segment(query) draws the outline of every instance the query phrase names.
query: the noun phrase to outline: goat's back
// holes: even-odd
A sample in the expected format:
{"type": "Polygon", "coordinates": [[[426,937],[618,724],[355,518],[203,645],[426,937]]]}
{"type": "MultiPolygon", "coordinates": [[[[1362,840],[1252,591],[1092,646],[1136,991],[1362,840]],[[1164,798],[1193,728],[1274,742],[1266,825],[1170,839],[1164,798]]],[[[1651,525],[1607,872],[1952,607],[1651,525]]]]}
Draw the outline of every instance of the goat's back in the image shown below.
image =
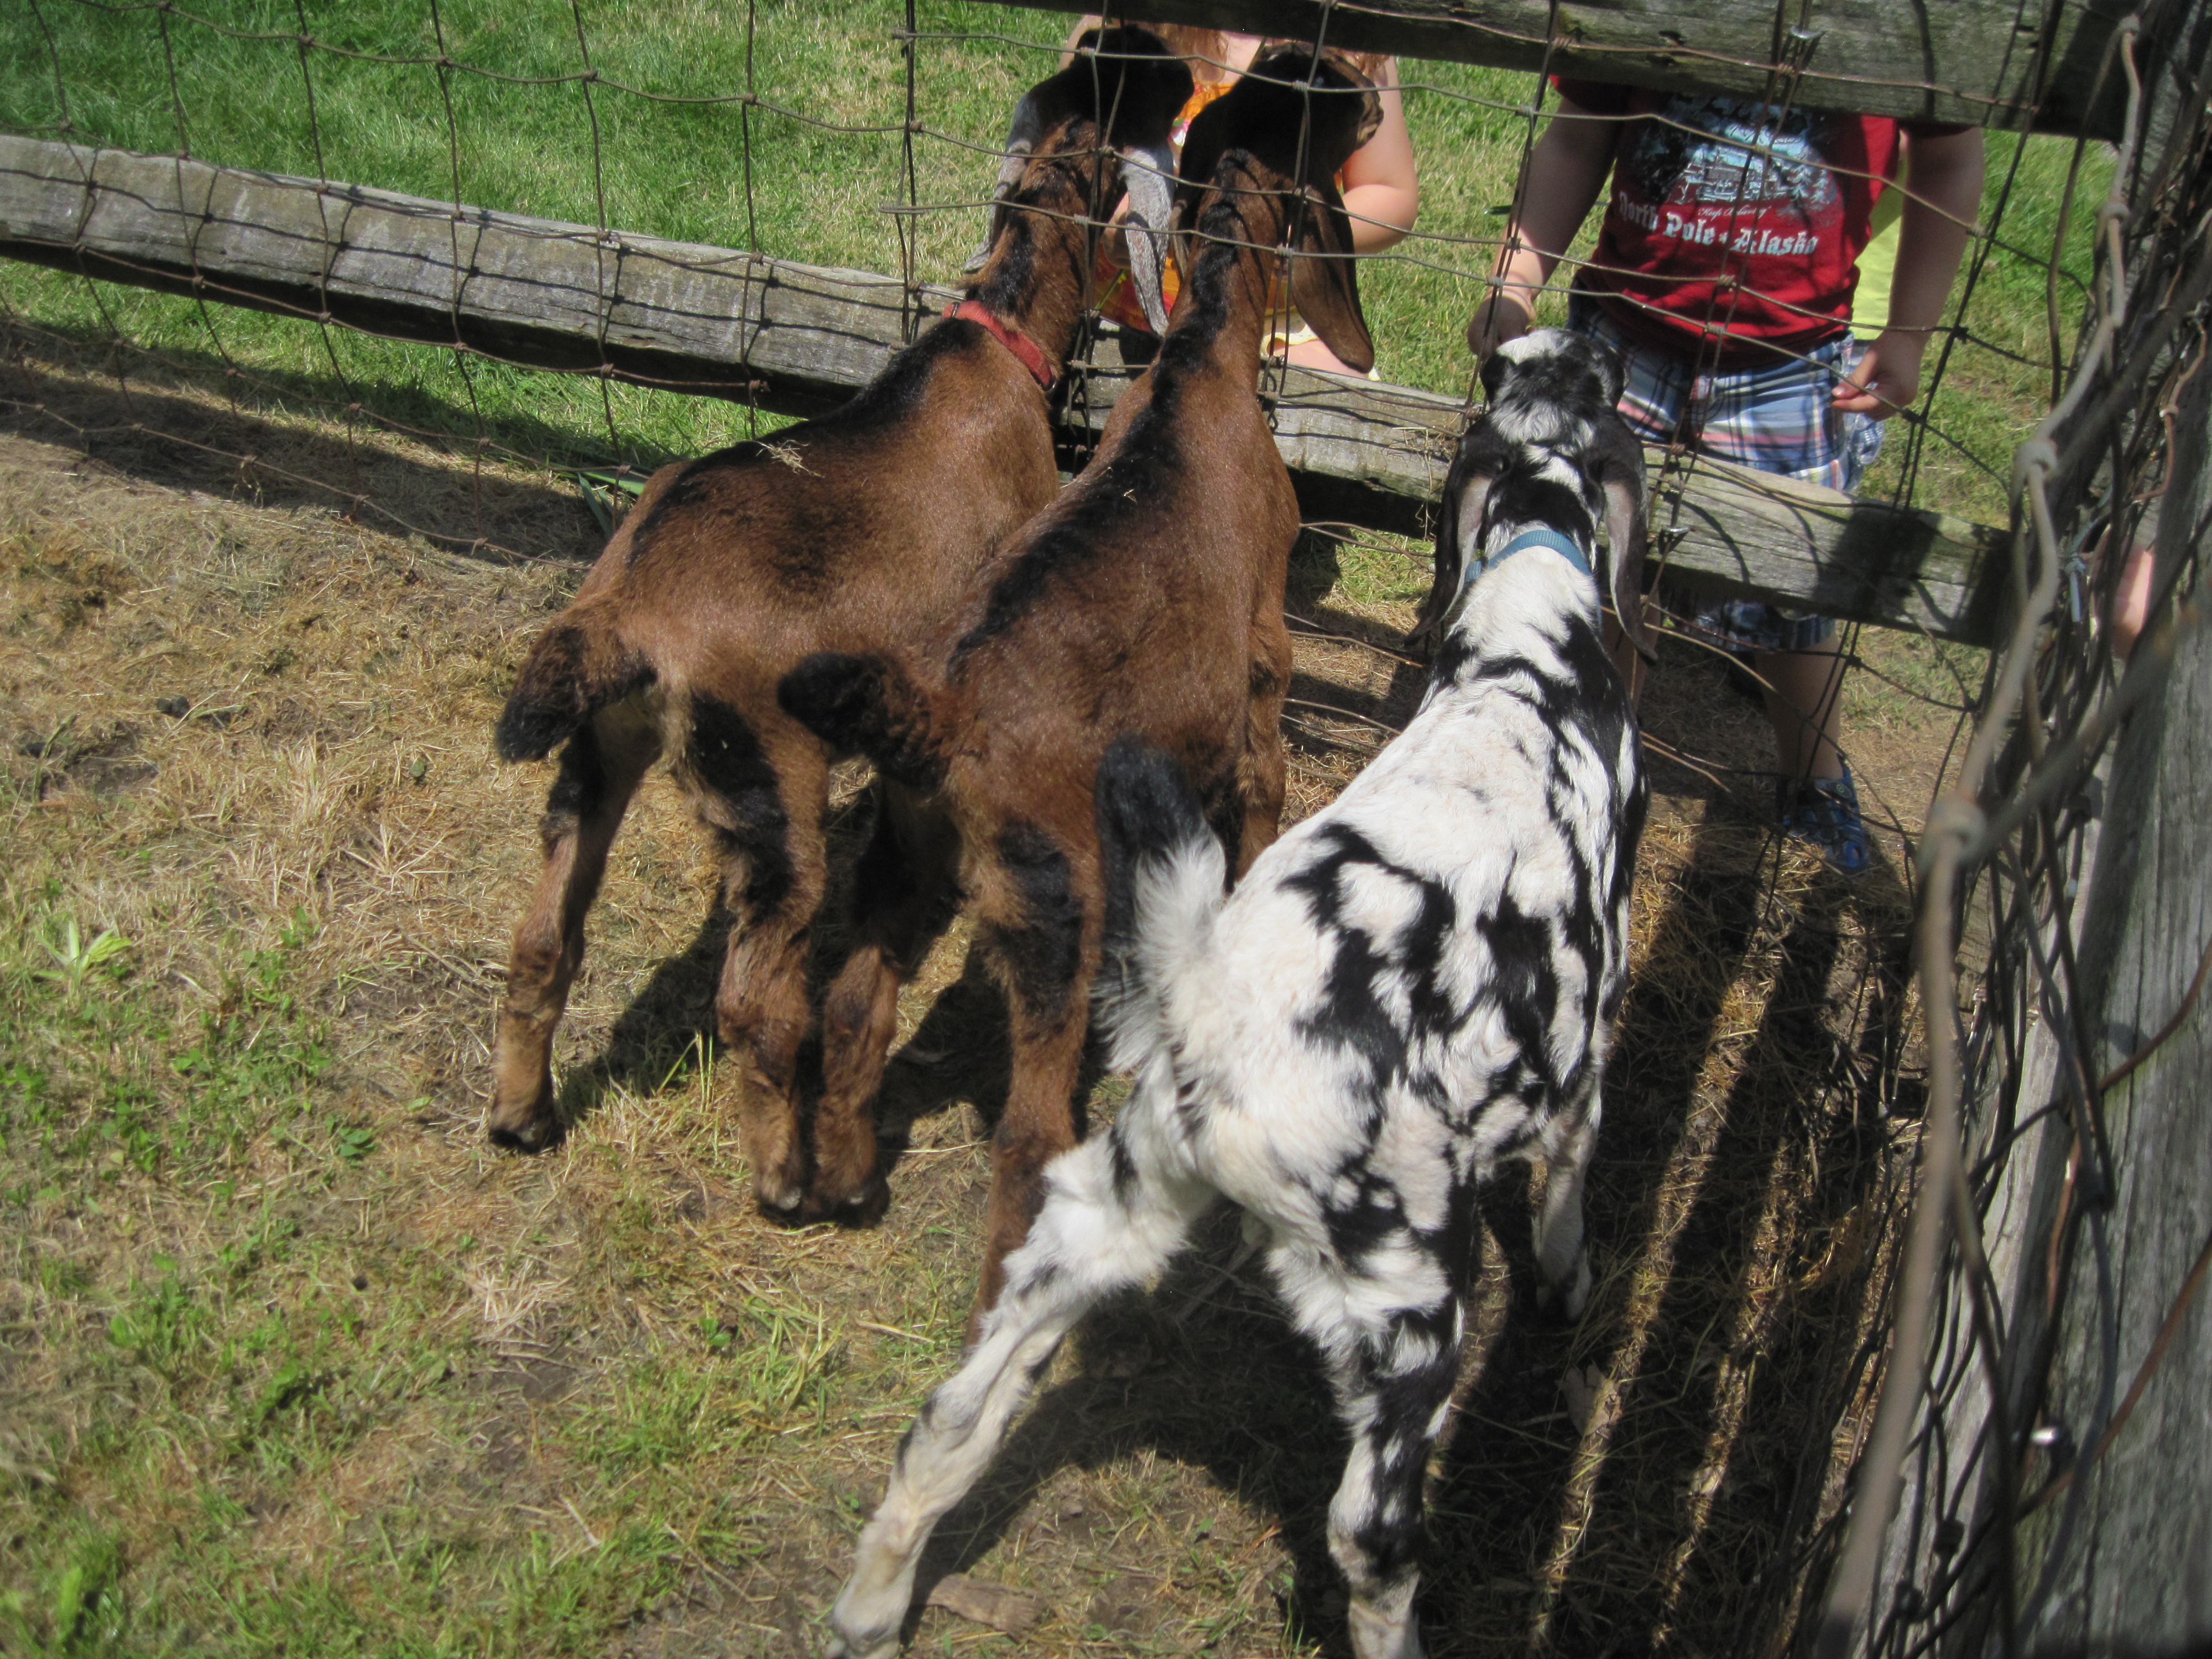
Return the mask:
{"type": "Polygon", "coordinates": [[[592,587],[619,588],[626,608],[650,611],[665,628],[704,644],[736,627],[750,645],[787,641],[787,663],[810,648],[840,648],[850,639],[878,641],[936,620],[966,591],[989,551],[1053,495],[1058,480],[1041,394],[1006,353],[973,323],[942,323],[845,409],[757,442],[741,443],[685,465],[654,500],[641,501],[593,573],[592,587]]]}
{"type": "MultiPolygon", "coordinates": [[[[1546,1112],[1602,1054],[1626,981],[1628,895],[1644,801],[1633,720],[1605,655],[1591,598],[1561,613],[1568,567],[1530,559],[1494,573],[1498,624],[1474,643],[1462,674],[1435,687],[1413,720],[1327,810],[1294,827],[1261,856],[1218,912],[1202,953],[1180,949],[1181,969],[1155,986],[1185,1098],[1206,1104],[1182,1115],[1198,1165],[1233,1200],[1342,1248],[1356,1233],[1363,1194],[1333,1185],[1350,1168],[1386,1174],[1415,1227],[1441,1227],[1457,1194],[1542,1131],[1546,1112]]],[[[1188,924],[1158,914],[1139,916],[1138,936],[1180,939],[1188,924]]]]}
{"type": "Polygon", "coordinates": [[[1240,750],[1250,686],[1250,644],[1254,622],[1279,610],[1288,556],[1300,523],[1295,497],[1249,386],[1206,362],[1166,375],[1158,370],[1123,398],[1095,463],[994,559],[974,599],[949,619],[939,639],[951,695],[971,714],[969,738],[954,765],[992,779],[1044,781],[1047,793],[1069,793],[1078,819],[1088,822],[1091,772],[1105,747],[1121,733],[1143,733],[1212,784],[1240,750]]]}

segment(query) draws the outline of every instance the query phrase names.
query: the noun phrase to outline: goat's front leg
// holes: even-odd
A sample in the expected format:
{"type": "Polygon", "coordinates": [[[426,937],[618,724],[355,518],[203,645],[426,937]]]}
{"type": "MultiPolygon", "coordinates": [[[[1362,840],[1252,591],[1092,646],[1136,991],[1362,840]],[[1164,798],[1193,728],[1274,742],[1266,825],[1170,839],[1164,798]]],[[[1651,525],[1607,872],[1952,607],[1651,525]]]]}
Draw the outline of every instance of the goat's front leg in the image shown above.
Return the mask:
{"type": "Polygon", "coordinates": [[[1291,643],[1278,604],[1270,616],[1255,619],[1250,645],[1249,687],[1245,745],[1237,775],[1245,813],[1233,872],[1239,878],[1277,836],[1286,791],[1287,767],[1281,724],[1292,665],[1291,643]]]}
{"type": "Polygon", "coordinates": [[[1007,1260],[1006,1286],[958,1374],[933,1394],[901,1445],[885,1497],[860,1538],[854,1570],[831,1611],[833,1659],[878,1659],[896,1652],[899,1632],[912,1600],[916,1565],[933,1528],[983,1473],[1059,1341],[1085,1310],[1109,1294],[1148,1279],[1166,1266],[1212,1193],[1190,1184],[1171,1185],[1142,1165],[1142,1152],[1114,1152],[1103,1136],[1052,1164],[1048,1198],[1025,1243],[1007,1260]],[[1116,1182],[1116,1168],[1139,1170],[1134,1182],[1116,1182]]]}
{"type": "Polygon", "coordinates": [[[720,842],[725,900],[732,924],[715,1002],[718,1036],[742,1063],[738,1113],[742,1151],[752,1170],[757,1200],[771,1214],[794,1216],[803,1203],[806,1175],[797,1100],[799,1052],[811,1023],[806,979],[811,928],[821,906],[827,872],[823,823],[827,801],[827,763],[817,744],[787,743],[771,765],[757,746],[750,752],[732,735],[740,717],[725,707],[699,724],[716,723],[722,766],[701,763],[708,738],[694,735],[690,769],[702,793],[701,809],[720,842]]]}
{"type": "Polygon", "coordinates": [[[875,1109],[889,1050],[897,1028],[897,996],[957,907],[957,837],[948,820],[902,787],[879,784],[875,826],[854,875],[854,948],[824,999],[823,1012],[823,1088],[814,1117],[815,1170],[808,1202],[809,1213],[845,1212],[866,1219],[879,1212],[887,1194],[878,1167],[875,1109]]]}
{"type": "Polygon", "coordinates": [[[534,1152],[550,1143],[559,1133],[549,1059],[555,1033],[584,954],[586,917],[600,886],[608,854],[629,801],[660,750],[658,731],[641,710],[608,710],[575,733],[563,750],[542,824],[544,866],[532,904],[515,927],[494,1055],[494,1095],[486,1128],[496,1145],[534,1152]]]}

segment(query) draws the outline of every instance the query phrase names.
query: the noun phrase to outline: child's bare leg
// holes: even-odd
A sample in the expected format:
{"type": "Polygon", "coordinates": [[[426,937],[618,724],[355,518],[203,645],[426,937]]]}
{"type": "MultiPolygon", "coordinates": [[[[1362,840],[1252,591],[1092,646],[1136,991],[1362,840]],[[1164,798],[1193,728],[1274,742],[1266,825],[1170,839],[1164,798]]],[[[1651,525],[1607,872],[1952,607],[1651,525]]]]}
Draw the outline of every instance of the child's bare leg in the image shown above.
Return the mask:
{"type": "Polygon", "coordinates": [[[1844,770],[1840,748],[1840,687],[1844,665],[1833,635],[1802,651],[1758,653],[1753,666],[1767,683],[1764,701],[1776,734],[1778,772],[1786,778],[1838,778],[1844,770]]]}

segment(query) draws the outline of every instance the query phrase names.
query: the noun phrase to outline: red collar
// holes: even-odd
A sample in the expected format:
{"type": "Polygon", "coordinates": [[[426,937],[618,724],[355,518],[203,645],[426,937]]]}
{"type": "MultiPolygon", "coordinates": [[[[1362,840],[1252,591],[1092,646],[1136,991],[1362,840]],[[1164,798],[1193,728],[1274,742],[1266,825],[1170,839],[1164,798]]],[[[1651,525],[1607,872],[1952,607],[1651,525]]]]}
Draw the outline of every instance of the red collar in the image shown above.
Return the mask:
{"type": "Polygon", "coordinates": [[[1036,380],[1041,387],[1048,392],[1057,376],[1041,349],[1030,337],[975,301],[967,299],[947,307],[943,315],[974,321],[998,338],[1036,380]]]}

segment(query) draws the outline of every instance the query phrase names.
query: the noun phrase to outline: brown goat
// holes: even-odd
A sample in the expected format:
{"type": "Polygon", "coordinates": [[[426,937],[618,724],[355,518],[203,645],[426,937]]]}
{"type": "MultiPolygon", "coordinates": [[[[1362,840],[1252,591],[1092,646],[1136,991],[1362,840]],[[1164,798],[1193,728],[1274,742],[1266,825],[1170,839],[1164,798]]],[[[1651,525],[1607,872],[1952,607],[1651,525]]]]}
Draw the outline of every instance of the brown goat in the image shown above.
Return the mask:
{"type": "MultiPolygon", "coordinates": [[[[1286,776],[1279,723],[1291,658],[1282,609],[1287,560],[1301,522],[1291,484],[1255,394],[1280,247],[1292,241],[1307,254],[1349,254],[1352,236],[1332,175],[1380,119],[1370,83],[1334,55],[1278,48],[1192,123],[1176,208],[1183,290],[1154,364],[1115,407],[1097,459],[991,562],[910,668],[883,653],[815,656],[783,683],[782,704],[842,750],[866,752],[885,775],[942,804],[959,833],[962,887],[1010,1005],[1014,1065],[998,1131],[979,1312],[996,1299],[1004,1255],[1022,1240],[1040,1200],[1042,1166],[1075,1140],[1072,1107],[1104,915],[1091,788],[1099,758],[1117,737],[1134,732],[1171,755],[1194,782],[1238,872],[1275,836],[1286,776]]],[[[824,1084],[817,1133],[873,1151],[872,1115],[902,965],[862,916],[863,942],[824,1001],[824,1084]]],[[[1292,259],[1290,296],[1340,359],[1364,367],[1373,360],[1347,258],[1292,259]]]]}
{"type": "MultiPolygon", "coordinates": [[[[955,313],[896,355],[872,384],[834,415],[655,473],[568,608],[536,642],[496,729],[497,752],[507,760],[541,758],[566,740],[544,825],[545,871],[516,933],[498,1035],[489,1133],[498,1143],[535,1150],[559,1133],[548,1054],[583,948],[583,924],[625,807],[647,770],[665,752],[718,842],[731,934],[715,1004],[719,1038],[744,1056],[740,1139],[763,1207],[790,1213],[807,1204],[807,1163],[793,1094],[798,1053],[811,1022],[805,977],[810,933],[824,894],[827,749],[776,706],[777,680],[810,651],[871,649],[923,633],[959,602],[989,553],[1059,487],[1045,388],[1064,364],[1088,296],[1097,218],[1121,189],[1131,191],[1134,216],[1164,234],[1171,204],[1170,126],[1191,84],[1188,70],[1146,31],[1109,30],[1024,98],[1016,112],[986,260],[955,313]]],[[[907,871],[947,857],[949,831],[887,784],[860,883],[872,908],[925,925],[894,896],[931,885],[907,871]]],[[[817,1208],[859,1195],[842,1187],[817,1208]]]]}

